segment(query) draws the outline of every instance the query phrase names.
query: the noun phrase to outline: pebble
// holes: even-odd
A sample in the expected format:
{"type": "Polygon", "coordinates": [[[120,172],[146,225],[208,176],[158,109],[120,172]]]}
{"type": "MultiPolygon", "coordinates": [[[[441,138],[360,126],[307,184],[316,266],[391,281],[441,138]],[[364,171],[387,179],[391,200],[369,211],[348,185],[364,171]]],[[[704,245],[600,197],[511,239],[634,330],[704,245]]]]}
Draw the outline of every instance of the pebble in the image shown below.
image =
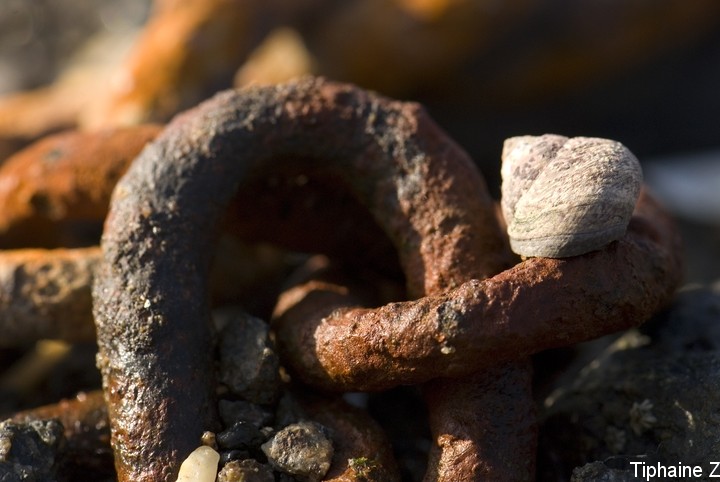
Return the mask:
{"type": "Polygon", "coordinates": [[[219,380],[226,385],[231,393],[247,401],[258,404],[271,404],[277,399],[281,386],[279,359],[268,337],[269,328],[266,323],[236,308],[224,308],[213,311],[213,317],[220,334],[219,349],[220,364],[219,369],[219,380]]]}
{"type": "Polygon", "coordinates": [[[4,482],[27,481],[48,482],[57,480],[57,468],[58,462],[62,455],[61,451],[65,442],[64,429],[61,423],[56,420],[38,420],[25,423],[16,423],[9,421],[0,422],[0,480],[4,482]]]}
{"type": "Polygon", "coordinates": [[[233,461],[248,459],[252,458],[252,454],[246,450],[228,450],[220,452],[220,465],[223,466],[233,461]]]}
{"type": "Polygon", "coordinates": [[[250,423],[242,421],[239,421],[230,427],[216,435],[217,445],[223,449],[235,450],[250,449],[260,446],[266,439],[262,432],[250,423]]]}
{"type": "Polygon", "coordinates": [[[280,398],[277,404],[275,412],[275,426],[281,428],[286,426],[308,418],[308,416],[298,402],[294,395],[289,391],[285,391],[280,398]]]}
{"type": "Polygon", "coordinates": [[[273,472],[271,468],[252,459],[245,460],[237,460],[229,462],[225,465],[218,475],[217,482],[274,482],[275,480],[273,472]]]}
{"type": "Polygon", "coordinates": [[[278,432],[267,442],[261,446],[262,450],[268,458],[268,462],[277,470],[293,475],[305,482],[315,482],[320,481],[329,469],[334,451],[333,445],[327,433],[327,429],[318,423],[306,421],[302,421],[287,426],[278,432]]]}

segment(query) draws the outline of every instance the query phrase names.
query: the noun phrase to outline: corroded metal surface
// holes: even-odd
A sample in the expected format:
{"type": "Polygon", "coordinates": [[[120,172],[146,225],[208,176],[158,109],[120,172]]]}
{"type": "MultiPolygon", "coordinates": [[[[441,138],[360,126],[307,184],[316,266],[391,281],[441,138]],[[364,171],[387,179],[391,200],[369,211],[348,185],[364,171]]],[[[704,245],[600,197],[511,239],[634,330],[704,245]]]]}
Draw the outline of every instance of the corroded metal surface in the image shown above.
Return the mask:
{"type": "Polygon", "coordinates": [[[438,296],[364,309],[365,299],[355,287],[325,273],[300,282],[280,296],[274,323],[280,350],[295,375],[308,384],[328,390],[379,390],[399,385],[424,382],[432,426],[436,439],[425,480],[455,480],[464,473],[468,480],[526,480],[534,478],[534,414],[527,356],[545,349],[568,345],[641,324],[669,300],[681,278],[679,239],[670,219],[647,193],[643,192],[626,237],[601,251],[563,260],[533,258],[484,281],[474,280],[438,296]],[[467,377],[460,381],[437,377],[467,377]]]}
{"type": "Polygon", "coordinates": [[[0,167],[0,205],[4,206],[0,214],[0,245],[3,249],[26,247],[56,248],[87,245],[89,239],[97,240],[107,211],[112,189],[144,146],[160,132],[161,125],[144,125],[130,128],[109,129],[96,132],[71,131],[49,136],[31,145],[7,159],[0,167]]]}
{"type": "Polygon", "coordinates": [[[93,274],[101,259],[101,253],[99,247],[89,248],[45,250],[37,249],[12,250],[0,253],[0,346],[18,346],[45,338],[60,339],[73,342],[92,341],[96,337],[91,309],[91,290],[93,274]]]}
{"type": "Polygon", "coordinates": [[[473,279],[445,293],[373,309],[348,307],[349,301],[335,291],[313,293],[314,297],[324,297],[321,311],[314,312],[295,305],[296,317],[289,312],[276,325],[281,351],[307,383],[335,390],[377,390],[401,384],[420,383],[441,376],[463,376],[499,362],[518,359],[543,350],[580,342],[642,323],[667,302],[679,283],[681,275],[679,239],[670,219],[647,193],[643,193],[625,237],[601,250],[581,256],[561,259],[531,258],[484,281],[473,279]]]}
{"type": "MultiPolygon", "coordinates": [[[[473,162],[441,131],[417,104],[396,102],[345,84],[309,78],[285,85],[226,92],[177,117],[141,155],[116,188],[103,239],[103,260],[98,249],[8,251],[0,257],[3,279],[0,302],[4,303],[3,334],[14,343],[48,337],[83,340],[92,338],[89,285],[93,276],[99,355],[119,480],[173,480],[181,461],[198,445],[202,431],[217,429],[212,332],[209,325],[210,272],[219,233],[226,229],[245,239],[329,254],[355,270],[365,268],[394,276],[403,270],[406,293],[372,297],[384,288],[363,286],[364,281],[317,273],[281,295],[273,323],[280,353],[296,378],[309,385],[331,391],[379,390],[405,384],[423,384],[434,439],[425,481],[533,479],[536,436],[529,356],[545,349],[569,345],[642,323],[669,299],[680,279],[679,242],[672,223],[647,193],[642,193],[625,237],[596,252],[565,259],[534,258],[514,264],[495,207],[473,162]]],[[[24,231],[50,234],[35,241],[53,246],[71,242],[79,224],[102,221],[110,193],[134,154],[161,129],[151,125],[122,133],[61,135],[17,154],[19,160],[34,158],[35,165],[13,160],[0,169],[0,179],[37,179],[28,189],[8,189],[4,243],[26,244],[24,231]],[[93,151],[99,164],[79,162],[93,151]]],[[[363,447],[377,443],[370,423],[326,403],[317,413],[363,447]]],[[[338,481],[382,473],[391,478],[391,459],[374,466],[364,454],[334,471],[338,481]]],[[[68,416],[82,412],[82,405],[64,404],[68,416]]]]}
{"type": "Polygon", "coordinates": [[[437,128],[418,105],[393,102],[346,85],[313,78],[282,86],[224,93],[175,119],[135,163],[116,189],[102,240],[105,260],[95,286],[95,312],[99,347],[98,364],[102,372],[113,427],[112,431],[120,480],[170,480],[203,431],[215,425],[214,416],[208,319],[207,278],[214,239],[224,210],[243,179],[259,172],[272,172],[274,162],[292,157],[312,170],[329,171],[339,174],[358,198],[371,211],[397,249],[412,297],[439,292],[474,277],[484,278],[507,262],[502,236],[494,221],[494,207],[489,195],[476,189],[485,185],[469,158],[437,128]]]}

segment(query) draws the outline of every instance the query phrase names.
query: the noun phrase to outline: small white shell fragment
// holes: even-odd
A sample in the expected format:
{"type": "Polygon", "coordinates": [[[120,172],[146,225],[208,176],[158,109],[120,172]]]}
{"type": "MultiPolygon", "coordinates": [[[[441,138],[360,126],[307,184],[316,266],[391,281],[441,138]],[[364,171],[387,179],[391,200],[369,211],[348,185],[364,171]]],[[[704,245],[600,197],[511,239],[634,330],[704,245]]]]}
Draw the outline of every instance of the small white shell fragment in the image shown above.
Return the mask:
{"type": "Polygon", "coordinates": [[[178,475],[177,482],[215,482],[218,470],[218,465],[220,457],[219,453],[212,448],[207,446],[200,446],[191,453],[182,463],[178,475]]]}
{"type": "Polygon", "coordinates": [[[624,235],[640,192],[642,181],[641,167],[634,155],[619,142],[606,139],[582,137],[568,138],[556,135],[514,137],[505,141],[502,156],[502,206],[512,250],[525,257],[550,257],[557,258],[575,256],[599,249],[624,235]]]}

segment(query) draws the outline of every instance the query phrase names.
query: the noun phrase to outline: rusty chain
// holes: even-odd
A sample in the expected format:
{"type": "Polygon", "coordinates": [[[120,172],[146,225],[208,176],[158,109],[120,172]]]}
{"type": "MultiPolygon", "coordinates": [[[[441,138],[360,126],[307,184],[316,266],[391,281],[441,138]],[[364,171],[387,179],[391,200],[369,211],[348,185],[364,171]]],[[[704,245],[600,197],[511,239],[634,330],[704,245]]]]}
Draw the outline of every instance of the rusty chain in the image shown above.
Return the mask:
{"type": "Polygon", "coordinates": [[[531,480],[534,476],[535,429],[529,356],[541,350],[572,344],[642,323],[671,297],[680,277],[678,239],[670,221],[647,193],[642,194],[626,236],[602,250],[569,259],[532,258],[515,265],[481,176],[465,153],[439,129],[417,104],[395,102],[347,85],[309,78],[287,85],[225,92],[174,119],[138,157],[116,188],[103,235],[103,260],[92,267],[100,366],[120,480],[174,480],[179,464],[197,445],[203,431],[217,428],[208,276],[217,237],[230,212],[243,214],[233,229],[247,237],[325,253],[352,262],[362,252],[373,252],[372,266],[393,270],[398,258],[407,283],[407,300],[374,307],[356,293],[352,280],[311,279],[281,295],[273,323],[280,353],[291,372],[308,385],[332,391],[378,390],[404,384],[423,384],[434,440],[426,480],[531,480]],[[270,179],[293,180],[273,198],[262,198],[270,179]],[[299,193],[337,202],[291,203],[299,193]]]}

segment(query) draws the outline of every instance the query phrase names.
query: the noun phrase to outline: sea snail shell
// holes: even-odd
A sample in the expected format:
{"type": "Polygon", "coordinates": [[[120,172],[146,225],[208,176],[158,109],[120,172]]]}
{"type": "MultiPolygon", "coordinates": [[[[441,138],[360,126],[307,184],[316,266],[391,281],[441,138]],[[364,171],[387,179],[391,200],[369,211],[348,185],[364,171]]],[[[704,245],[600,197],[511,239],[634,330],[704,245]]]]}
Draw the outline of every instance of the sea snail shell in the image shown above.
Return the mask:
{"type": "Polygon", "coordinates": [[[505,141],[502,154],[502,210],[507,224],[511,247],[514,252],[526,257],[566,257],[580,255],[600,248],[624,235],[640,192],[642,177],[640,164],[633,154],[619,142],[605,139],[582,137],[569,138],[557,135],[546,134],[541,136],[523,136],[510,138],[505,141]]]}

